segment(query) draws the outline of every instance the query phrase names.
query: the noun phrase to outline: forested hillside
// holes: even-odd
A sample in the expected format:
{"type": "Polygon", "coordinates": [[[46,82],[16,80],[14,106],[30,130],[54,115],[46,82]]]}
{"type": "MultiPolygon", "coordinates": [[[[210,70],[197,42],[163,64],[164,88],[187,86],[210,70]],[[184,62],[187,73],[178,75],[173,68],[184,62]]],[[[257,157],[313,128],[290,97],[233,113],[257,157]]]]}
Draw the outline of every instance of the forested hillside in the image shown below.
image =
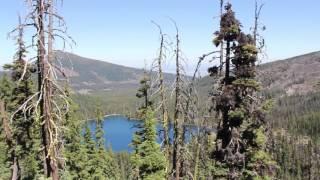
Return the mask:
{"type": "MultiPolygon", "coordinates": [[[[46,0],[31,0],[24,3],[27,14],[19,19],[17,27],[9,33],[16,45],[12,61],[2,66],[5,72],[0,78],[0,179],[23,180],[76,180],[80,179],[89,180],[188,180],[248,180],[299,179],[318,180],[320,176],[320,51],[284,60],[258,65],[265,50],[265,40],[262,35],[266,28],[261,22],[261,14],[264,4],[254,0],[253,27],[244,27],[231,1],[220,0],[218,5],[220,12],[215,20],[218,24],[213,32],[211,51],[201,55],[191,75],[185,73],[186,63],[185,48],[180,27],[174,19],[169,17],[170,27],[174,29],[173,33],[166,27],[151,21],[158,31],[157,53],[150,61],[151,66],[141,70],[83,57],[54,48],[74,45],[74,41],[68,33],[67,25],[60,13],[62,7],[60,1],[46,0]],[[107,144],[108,127],[104,127],[107,120],[104,115],[119,114],[137,119],[132,131],[128,131],[132,136],[130,144],[126,143],[133,151],[114,152],[111,144],[107,144]],[[165,74],[164,63],[169,61],[175,65],[175,74],[165,74]],[[208,65],[206,77],[201,77],[199,72],[203,64],[208,65]]],[[[123,125],[116,129],[117,140],[121,140],[123,125]]]]}
{"type": "MultiPolygon", "coordinates": [[[[83,111],[86,116],[92,118],[94,106],[98,101],[103,107],[104,113],[108,114],[117,113],[124,114],[135,117],[136,103],[133,97],[138,86],[139,78],[143,77],[143,70],[116,65],[103,61],[99,61],[81,57],[70,53],[57,51],[56,53],[59,58],[57,65],[62,65],[66,74],[70,80],[70,85],[74,91],[72,95],[83,111]],[[113,72],[121,72],[119,73],[111,73],[113,72]]],[[[264,95],[270,97],[277,97],[285,95],[289,96],[294,95],[302,95],[307,93],[316,91],[319,87],[320,77],[320,52],[313,52],[313,53],[301,55],[296,57],[286,59],[267,63],[263,63],[258,66],[258,78],[262,84],[264,95]]],[[[207,95],[210,90],[215,79],[208,76],[205,76],[198,80],[197,84],[197,88],[204,101],[208,100],[207,95]]],[[[164,74],[168,88],[173,82],[174,75],[170,74],[164,74]]]]}
{"type": "MultiPolygon", "coordinates": [[[[115,92],[122,89],[130,89],[135,90],[138,86],[139,80],[143,75],[143,69],[138,69],[114,64],[103,61],[96,60],[82,57],[74,54],[60,51],[55,52],[56,60],[56,66],[60,66],[63,67],[63,71],[70,80],[70,86],[78,92],[83,93],[93,91],[101,90],[107,91],[111,91],[115,92]]],[[[173,82],[174,75],[165,73],[164,75],[167,81],[173,82]]]]}
{"type": "MultiPolygon", "coordinates": [[[[262,84],[264,92],[266,96],[271,96],[292,95],[305,94],[309,92],[313,92],[319,90],[320,74],[320,52],[312,52],[312,53],[301,55],[283,60],[280,60],[267,63],[263,63],[258,66],[257,69],[258,74],[257,77],[262,84]]],[[[207,76],[198,81],[201,92],[209,91],[214,80],[214,79],[207,76]]]]}

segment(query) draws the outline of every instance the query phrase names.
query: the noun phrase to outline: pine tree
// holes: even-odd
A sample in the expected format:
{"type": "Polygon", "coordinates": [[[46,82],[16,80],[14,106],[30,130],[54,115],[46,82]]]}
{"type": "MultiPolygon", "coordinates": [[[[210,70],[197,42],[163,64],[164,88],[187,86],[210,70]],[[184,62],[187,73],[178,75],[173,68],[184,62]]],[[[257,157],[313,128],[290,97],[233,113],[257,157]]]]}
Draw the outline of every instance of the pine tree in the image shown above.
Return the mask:
{"type": "Polygon", "coordinates": [[[140,99],[143,99],[144,104],[143,105],[140,109],[143,116],[144,113],[142,112],[147,109],[150,105],[151,107],[153,103],[150,98],[150,92],[151,82],[150,77],[147,72],[148,71],[144,70],[144,74],[143,78],[140,81],[140,86],[137,93],[136,92],[136,97],[140,99]]]}
{"type": "Polygon", "coordinates": [[[11,133],[11,129],[12,128],[8,127],[9,123],[9,114],[7,110],[7,105],[10,101],[10,98],[13,86],[12,82],[9,79],[6,74],[0,79],[0,125],[1,123],[0,132],[0,146],[1,150],[0,159],[0,172],[2,176],[2,178],[7,179],[11,179],[13,175],[12,167],[13,161],[13,159],[11,158],[9,150],[12,149],[13,145],[13,141],[11,133]]]}
{"type": "Polygon", "coordinates": [[[138,131],[134,135],[132,143],[133,149],[134,147],[134,152],[131,156],[131,161],[133,168],[133,178],[136,179],[164,179],[166,170],[166,159],[164,155],[161,151],[160,146],[157,142],[156,121],[154,113],[152,109],[152,101],[150,101],[149,94],[150,85],[148,83],[148,78],[145,73],[145,75],[140,83],[142,88],[139,88],[137,95],[138,98],[144,98],[144,105],[139,109],[140,111],[143,122],[139,127],[138,131]]]}
{"type": "Polygon", "coordinates": [[[4,103],[6,111],[8,109],[8,105],[10,102],[11,97],[12,93],[12,88],[13,90],[14,85],[10,79],[7,74],[4,74],[0,79],[0,100],[4,103]]]}
{"type": "Polygon", "coordinates": [[[19,32],[17,38],[17,44],[18,48],[14,58],[15,58],[12,64],[5,64],[4,69],[11,71],[11,79],[14,85],[10,99],[10,104],[8,105],[8,109],[12,114],[12,120],[11,126],[13,130],[13,138],[16,140],[14,148],[10,150],[15,152],[18,163],[22,166],[19,169],[19,177],[23,179],[25,178],[34,179],[38,173],[40,162],[37,161],[37,149],[36,144],[39,140],[37,136],[37,126],[33,113],[34,109],[28,109],[31,105],[33,100],[29,98],[33,95],[33,87],[32,74],[34,71],[32,65],[28,64],[25,58],[27,53],[23,39],[23,29],[19,18],[20,25],[19,26],[19,32]]]}
{"type": "Polygon", "coordinates": [[[99,150],[104,150],[105,148],[105,143],[104,134],[103,123],[104,121],[102,112],[100,107],[98,107],[96,114],[97,115],[96,124],[95,136],[96,138],[96,145],[99,150]]]}
{"type": "Polygon", "coordinates": [[[155,179],[165,179],[166,161],[164,154],[160,151],[160,146],[157,142],[156,121],[154,117],[154,112],[149,107],[146,111],[145,118],[143,121],[143,127],[141,135],[141,144],[138,144],[136,148],[137,148],[135,152],[132,156],[132,165],[138,167],[139,178],[152,180],[155,179]]]}
{"type": "Polygon", "coordinates": [[[79,114],[78,108],[75,103],[70,100],[70,109],[65,118],[65,125],[64,139],[65,143],[64,148],[64,155],[66,159],[66,169],[63,177],[67,179],[84,179],[89,177],[89,174],[87,170],[87,166],[88,158],[84,142],[83,136],[81,135],[83,126],[81,120],[79,119],[83,119],[79,114]]]}
{"type": "Polygon", "coordinates": [[[267,178],[272,176],[275,170],[275,164],[266,150],[266,139],[265,114],[269,107],[269,104],[261,105],[261,100],[256,96],[256,92],[260,90],[259,84],[255,79],[255,64],[257,60],[257,51],[254,40],[252,36],[241,32],[240,23],[235,17],[235,13],[231,10],[231,4],[227,4],[225,8],[226,12],[221,16],[221,31],[216,33],[217,37],[214,42],[217,47],[221,42],[226,42],[226,53],[224,81],[221,85],[222,92],[219,96],[215,97],[216,103],[215,110],[220,114],[221,122],[219,122],[216,143],[216,148],[214,152],[214,157],[216,161],[215,177],[219,178],[236,179],[243,178],[247,179],[260,178],[267,178]]]}
{"type": "Polygon", "coordinates": [[[86,163],[86,170],[88,175],[89,176],[85,178],[88,178],[92,177],[94,176],[95,168],[95,156],[96,148],[94,140],[92,138],[92,134],[91,130],[89,126],[89,125],[88,121],[85,126],[84,135],[83,134],[84,140],[83,144],[84,143],[86,154],[88,158],[87,162],[86,163]]]}
{"type": "Polygon", "coordinates": [[[117,179],[119,170],[118,170],[116,162],[114,159],[113,155],[112,150],[106,151],[105,144],[104,133],[103,124],[104,120],[101,108],[99,106],[96,113],[97,115],[96,123],[95,138],[96,142],[95,163],[95,170],[94,175],[95,179],[106,179],[104,178],[111,179],[117,179]]]}

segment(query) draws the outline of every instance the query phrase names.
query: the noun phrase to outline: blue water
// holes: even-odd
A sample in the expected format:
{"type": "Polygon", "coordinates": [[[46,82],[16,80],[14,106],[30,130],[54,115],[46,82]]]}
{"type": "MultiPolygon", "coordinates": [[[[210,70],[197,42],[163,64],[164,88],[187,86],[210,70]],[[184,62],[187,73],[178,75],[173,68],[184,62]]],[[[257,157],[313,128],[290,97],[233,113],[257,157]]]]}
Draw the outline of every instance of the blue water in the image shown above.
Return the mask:
{"type": "MultiPolygon", "coordinates": [[[[143,122],[135,120],[130,120],[124,116],[118,115],[115,116],[110,116],[106,118],[105,119],[103,125],[104,131],[104,135],[106,148],[107,148],[111,147],[113,151],[118,152],[123,151],[127,151],[129,152],[133,150],[130,146],[134,132],[138,131],[137,130],[136,126],[143,122]]],[[[160,125],[157,125],[158,139],[158,143],[162,143],[162,129],[160,125]]],[[[92,132],[93,134],[95,130],[95,121],[91,121],[89,125],[92,132]]],[[[171,129],[169,133],[171,140],[173,135],[172,128],[169,129],[171,129]]],[[[187,134],[186,140],[190,138],[190,132],[188,136],[187,134]]]]}
{"type": "MultiPolygon", "coordinates": [[[[130,120],[127,118],[123,116],[118,115],[116,116],[110,116],[106,118],[105,119],[103,124],[104,132],[105,144],[107,148],[111,147],[113,151],[119,152],[120,151],[130,151],[132,150],[130,146],[128,145],[131,143],[133,134],[138,129],[134,127],[142,122],[140,122],[136,120],[130,120]]],[[[91,129],[93,133],[95,129],[95,123],[93,120],[90,124],[91,129]]]]}

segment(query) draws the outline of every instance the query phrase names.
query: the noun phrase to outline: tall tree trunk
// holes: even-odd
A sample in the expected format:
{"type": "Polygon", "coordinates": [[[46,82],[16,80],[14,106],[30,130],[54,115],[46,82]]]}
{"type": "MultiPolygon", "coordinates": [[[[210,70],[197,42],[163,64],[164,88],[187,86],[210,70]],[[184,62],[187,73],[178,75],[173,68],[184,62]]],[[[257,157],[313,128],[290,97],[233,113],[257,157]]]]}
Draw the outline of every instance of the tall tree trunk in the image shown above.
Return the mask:
{"type": "MultiPolygon", "coordinates": [[[[49,135],[50,131],[53,131],[52,122],[50,121],[54,121],[52,114],[53,111],[52,106],[53,89],[51,79],[52,81],[52,69],[50,69],[51,64],[53,61],[53,0],[48,0],[49,16],[48,33],[49,31],[48,38],[48,56],[47,61],[45,64],[45,74],[46,72],[48,78],[45,81],[46,88],[45,97],[45,117],[48,124],[47,130],[49,135]]],[[[59,160],[50,158],[50,162],[51,170],[52,170],[51,175],[53,180],[59,180],[58,167],[57,163],[58,161],[59,160]]],[[[56,145],[53,145],[51,157],[56,158],[57,156],[57,150],[56,145]]],[[[52,141],[52,139],[49,140],[52,141]]]]}
{"type": "Polygon", "coordinates": [[[226,60],[225,75],[225,84],[228,85],[232,82],[230,82],[230,76],[229,78],[230,74],[230,50],[231,52],[230,45],[230,41],[227,41],[226,54],[226,60]]]}
{"type": "Polygon", "coordinates": [[[260,11],[258,9],[258,4],[257,0],[255,2],[255,13],[254,26],[253,31],[254,45],[256,45],[257,41],[258,24],[259,15],[260,11]]]}
{"type": "Polygon", "coordinates": [[[198,179],[199,167],[200,151],[200,147],[199,138],[197,138],[197,141],[196,154],[194,168],[194,172],[193,179],[196,180],[198,179]]]}
{"type": "MultiPolygon", "coordinates": [[[[219,71],[220,75],[223,67],[222,64],[223,66],[224,54],[224,45],[223,40],[221,40],[220,45],[220,69],[219,67],[220,71],[220,73],[219,71]]],[[[223,14],[223,10],[224,0],[220,0],[220,19],[221,19],[223,14]]],[[[220,24],[220,33],[222,30],[222,28],[220,24]]]]}
{"type": "MultiPolygon", "coordinates": [[[[11,180],[18,180],[19,178],[20,167],[19,166],[18,159],[15,155],[13,158],[13,163],[11,168],[12,168],[11,180]]],[[[14,152],[11,153],[15,154],[14,152]]]]}
{"type": "Polygon", "coordinates": [[[56,153],[55,144],[52,144],[52,123],[53,119],[52,114],[52,105],[51,107],[52,99],[52,87],[51,80],[52,74],[50,68],[50,61],[52,57],[52,11],[53,5],[51,0],[49,0],[46,4],[45,0],[38,0],[38,33],[38,54],[38,67],[40,67],[39,71],[41,74],[38,79],[39,87],[39,91],[42,95],[40,103],[40,115],[42,118],[43,123],[42,128],[42,140],[44,148],[46,177],[52,177],[53,180],[58,180],[59,178],[58,173],[57,160],[52,158],[56,158],[56,153]],[[48,33],[49,31],[48,40],[48,53],[47,60],[45,57],[46,53],[46,49],[44,20],[46,9],[48,5],[49,11],[49,18],[48,33]]]}
{"type": "Polygon", "coordinates": [[[164,42],[164,36],[161,31],[160,33],[161,35],[160,50],[158,60],[158,66],[159,80],[159,84],[161,100],[161,106],[162,120],[164,132],[164,144],[165,154],[167,161],[169,158],[169,137],[168,133],[169,131],[168,124],[169,126],[168,117],[168,112],[166,104],[166,100],[165,89],[163,74],[162,67],[163,54],[164,42]]]}
{"type": "Polygon", "coordinates": [[[181,137],[182,123],[181,112],[182,114],[181,108],[182,104],[181,99],[181,84],[182,86],[181,78],[180,55],[179,38],[178,31],[177,29],[176,42],[176,59],[175,57],[176,63],[176,78],[175,97],[176,95],[175,103],[174,124],[174,138],[173,159],[173,167],[175,178],[177,180],[181,179],[180,178],[181,168],[181,137]]]}
{"type": "Polygon", "coordinates": [[[264,5],[263,3],[259,5],[257,1],[258,0],[255,0],[255,15],[254,20],[253,35],[254,43],[255,47],[257,45],[258,37],[258,36],[259,20],[262,9],[264,5]]]}
{"type": "MultiPolygon", "coordinates": [[[[37,32],[38,30],[38,40],[37,44],[38,48],[38,57],[37,61],[38,73],[38,91],[41,92],[42,88],[43,74],[43,69],[45,54],[45,50],[44,43],[45,45],[44,28],[44,24],[43,20],[44,16],[44,0],[38,0],[37,3],[37,12],[38,10],[37,19],[38,27],[37,32]]],[[[50,162],[47,158],[48,153],[47,148],[47,146],[48,142],[46,134],[46,127],[44,123],[43,123],[41,127],[41,132],[42,142],[44,149],[44,168],[46,176],[49,177],[51,171],[50,166],[50,162]]],[[[44,111],[44,101],[40,93],[39,92],[40,106],[40,117],[42,117],[41,121],[45,120],[43,119],[44,111]]]]}

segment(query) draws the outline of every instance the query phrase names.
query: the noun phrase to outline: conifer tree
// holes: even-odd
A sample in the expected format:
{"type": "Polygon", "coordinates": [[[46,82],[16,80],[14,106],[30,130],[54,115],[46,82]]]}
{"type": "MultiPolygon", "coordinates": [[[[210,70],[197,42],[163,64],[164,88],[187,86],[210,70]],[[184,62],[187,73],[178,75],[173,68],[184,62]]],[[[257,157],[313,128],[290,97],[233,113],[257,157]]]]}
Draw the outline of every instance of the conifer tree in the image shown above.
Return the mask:
{"type": "Polygon", "coordinates": [[[25,60],[26,54],[26,49],[25,44],[23,40],[23,28],[19,17],[19,28],[17,39],[17,44],[18,48],[14,58],[15,59],[12,64],[5,64],[4,69],[11,71],[11,79],[14,85],[10,99],[10,104],[8,105],[8,109],[12,114],[12,121],[11,126],[13,130],[13,137],[16,141],[15,144],[14,149],[10,150],[15,152],[18,163],[22,166],[19,169],[19,177],[23,179],[27,178],[35,178],[39,168],[39,162],[37,162],[37,157],[36,149],[40,147],[35,147],[37,141],[39,141],[36,131],[37,125],[33,113],[34,110],[32,108],[28,109],[31,105],[32,101],[29,100],[33,94],[33,87],[32,74],[34,70],[31,64],[28,64],[27,60],[25,60]]]}
{"type": "Polygon", "coordinates": [[[153,180],[154,179],[159,180],[165,178],[166,166],[166,160],[164,154],[160,151],[160,146],[157,142],[156,121],[154,117],[154,113],[149,106],[145,112],[145,118],[143,121],[143,126],[141,136],[141,143],[137,145],[135,153],[132,156],[132,162],[133,166],[138,167],[138,178],[145,179],[153,180]]]}
{"type": "Polygon", "coordinates": [[[118,171],[117,165],[113,157],[113,154],[111,150],[107,151],[105,147],[105,143],[104,134],[103,124],[104,120],[101,108],[99,107],[98,106],[96,114],[97,116],[96,123],[95,138],[96,142],[95,163],[95,167],[94,178],[97,179],[105,179],[103,178],[111,179],[115,179],[119,176],[118,171]]]}
{"type": "Polygon", "coordinates": [[[225,7],[226,12],[221,16],[221,28],[220,32],[216,32],[217,38],[213,41],[217,47],[222,41],[226,42],[226,48],[225,71],[224,80],[221,84],[222,91],[218,96],[214,98],[215,102],[215,108],[221,119],[217,131],[216,148],[213,154],[216,161],[216,165],[215,174],[216,178],[237,179],[243,178],[247,179],[260,178],[267,178],[273,176],[275,164],[272,160],[270,155],[266,151],[266,141],[265,114],[268,109],[268,105],[261,105],[261,100],[256,96],[256,92],[260,90],[259,84],[255,79],[255,64],[257,60],[257,51],[254,40],[251,35],[248,35],[242,32],[240,22],[235,18],[235,14],[231,8],[231,4],[227,4],[225,7]]]}
{"type": "Polygon", "coordinates": [[[10,126],[9,119],[9,112],[7,111],[13,87],[12,83],[9,79],[6,74],[0,79],[0,117],[1,129],[0,133],[1,137],[1,144],[2,152],[5,152],[3,156],[1,156],[1,171],[0,171],[3,175],[3,178],[11,179],[19,177],[18,176],[18,167],[14,158],[12,157],[16,157],[15,153],[11,150],[14,149],[14,140],[12,137],[12,130],[10,126]],[[4,143],[2,145],[2,142],[6,142],[4,143]],[[16,169],[16,171],[13,170],[16,169]]]}
{"type": "Polygon", "coordinates": [[[134,169],[133,178],[136,179],[164,179],[166,170],[166,159],[164,155],[161,151],[160,146],[157,142],[156,121],[154,113],[152,109],[152,103],[149,99],[149,91],[150,87],[148,78],[146,74],[140,82],[141,86],[138,91],[137,96],[139,98],[144,98],[144,105],[139,109],[140,111],[143,122],[139,128],[139,129],[134,135],[132,145],[134,149],[134,152],[131,157],[131,161],[134,169]]]}
{"type": "Polygon", "coordinates": [[[140,81],[140,86],[137,93],[136,92],[136,97],[140,99],[143,99],[143,105],[140,109],[141,111],[145,110],[154,103],[150,100],[150,89],[151,85],[150,84],[151,82],[150,77],[146,71],[145,69],[144,71],[144,75],[142,79],[140,81]]]}
{"type": "Polygon", "coordinates": [[[88,158],[84,142],[83,136],[81,135],[83,126],[80,119],[84,119],[79,115],[78,108],[75,103],[70,100],[70,109],[65,118],[65,125],[66,129],[64,133],[64,142],[65,140],[64,149],[64,155],[66,159],[66,171],[63,177],[67,179],[85,179],[89,177],[88,171],[87,170],[87,166],[88,158]]]}
{"type": "Polygon", "coordinates": [[[92,138],[92,134],[91,130],[89,126],[89,125],[88,121],[85,126],[84,135],[83,134],[84,140],[83,144],[84,143],[86,154],[88,158],[88,161],[86,163],[86,169],[88,174],[88,178],[91,177],[93,177],[95,170],[95,155],[96,149],[94,140],[92,138]]]}
{"type": "Polygon", "coordinates": [[[98,107],[96,114],[97,115],[96,124],[95,136],[96,138],[96,147],[99,149],[104,150],[105,148],[104,129],[103,131],[103,115],[100,107],[98,107]]]}

